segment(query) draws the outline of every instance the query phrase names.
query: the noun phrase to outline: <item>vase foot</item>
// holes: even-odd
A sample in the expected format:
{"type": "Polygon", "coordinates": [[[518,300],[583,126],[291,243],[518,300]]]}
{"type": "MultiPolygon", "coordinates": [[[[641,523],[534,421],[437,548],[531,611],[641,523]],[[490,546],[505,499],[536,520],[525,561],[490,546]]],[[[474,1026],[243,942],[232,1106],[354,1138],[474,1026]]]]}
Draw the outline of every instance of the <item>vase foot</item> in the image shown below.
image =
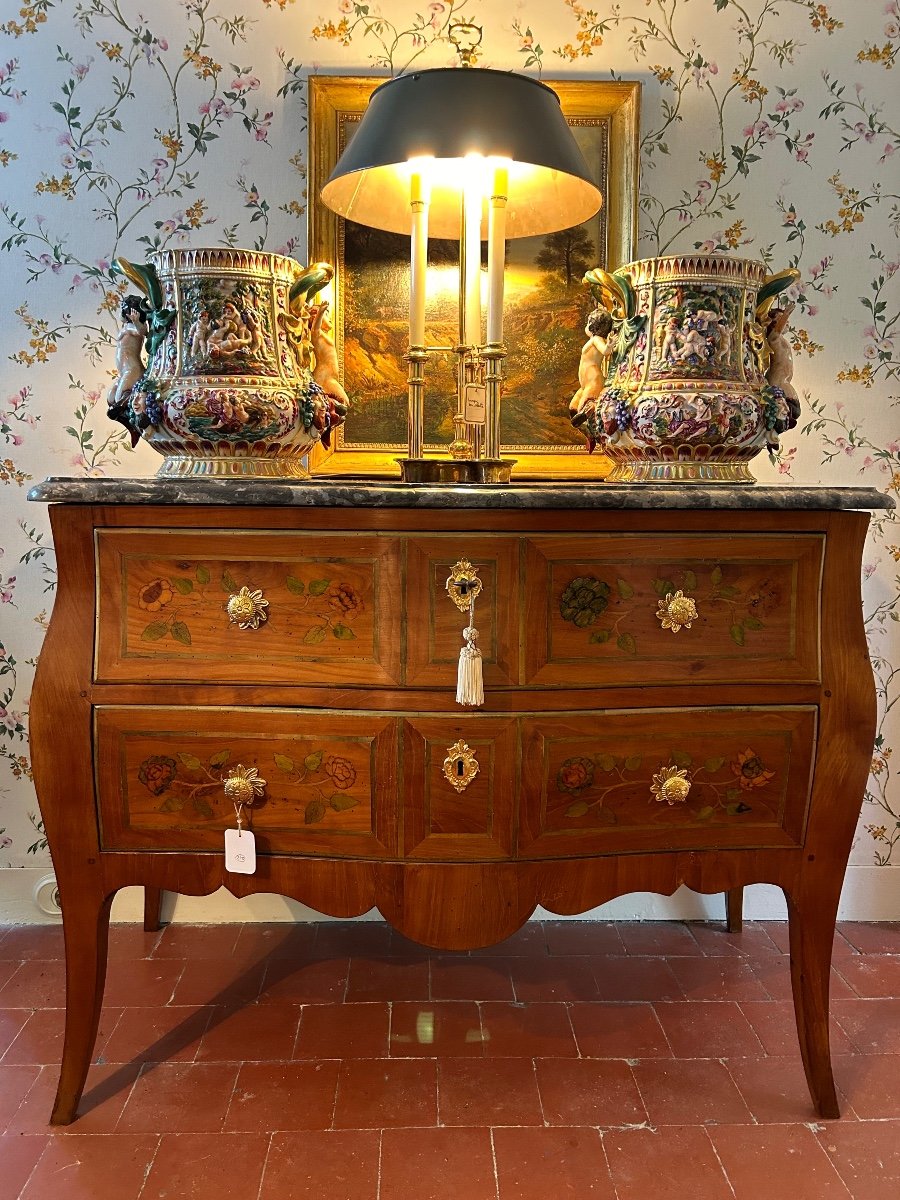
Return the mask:
{"type": "Polygon", "coordinates": [[[666,482],[708,484],[712,483],[735,484],[752,484],[756,482],[745,461],[674,460],[639,460],[617,461],[612,471],[606,478],[605,483],[647,483],[666,482]]]}
{"type": "Polygon", "coordinates": [[[287,456],[258,457],[232,455],[216,457],[194,456],[171,456],[166,458],[157,472],[158,477],[280,478],[309,479],[309,474],[303,458],[287,456]]]}

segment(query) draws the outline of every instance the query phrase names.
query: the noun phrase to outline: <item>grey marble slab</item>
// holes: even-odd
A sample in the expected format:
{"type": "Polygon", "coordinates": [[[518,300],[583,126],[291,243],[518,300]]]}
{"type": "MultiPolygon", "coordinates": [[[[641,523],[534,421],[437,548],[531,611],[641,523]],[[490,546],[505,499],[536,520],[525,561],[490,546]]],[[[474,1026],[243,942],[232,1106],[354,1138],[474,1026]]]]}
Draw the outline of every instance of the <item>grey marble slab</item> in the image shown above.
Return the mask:
{"type": "Polygon", "coordinates": [[[266,479],[168,478],[78,478],[50,477],[30,490],[27,499],[44,503],[126,505],[220,505],[311,507],[376,507],[436,509],[796,509],[819,510],[854,509],[891,509],[895,501],[875,488],[806,486],[658,484],[611,485],[602,483],[542,482],[487,486],[464,485],[414,486],[395,481],[335,480],[321,477],[310,481],[266,479]]]}

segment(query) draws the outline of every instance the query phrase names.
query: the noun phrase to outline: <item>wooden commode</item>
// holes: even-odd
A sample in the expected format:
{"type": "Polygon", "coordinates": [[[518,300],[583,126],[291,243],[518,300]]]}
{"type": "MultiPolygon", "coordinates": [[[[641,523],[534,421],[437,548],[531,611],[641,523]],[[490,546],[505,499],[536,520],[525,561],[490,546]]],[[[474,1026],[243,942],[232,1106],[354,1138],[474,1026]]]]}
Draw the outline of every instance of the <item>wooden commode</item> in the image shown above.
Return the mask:
{"type": "Polygon", "coordinates": [[[216,480],[47,480],[30,497],[50,504],[60,587],[32,698],[33,768],[63,907],[67,960],[67,1035],[53,1123],[73,1120],[92,1054],[103,994],[109,909],[116,890],[131,885],[186,894],[276,892],[328,914],[351,917],[375,908],[407,936],[432,947],[464,950],[512,935],[540,904],[555,914],[578,914],[630,891],[730,892],[757,881],[781,886],[788,897],[793,990],[802,1055],[819,1114],[838,1115],[828,1047],[828,975],[837,905],[871,757],[876,704],[861,615],[859,579],[868,512],[890,502],[868,489],[533,484],[502,488],[216,480]],[[462,558],[477,566],[482,588],[475,605],[486,700],[478,709],[456,703],[457,662],[467,617],[447,597],[446,578],[462,558]],[[254,874],[226,870],[223,833],[236,827],[235,796],[257,844],[254,874]]]}

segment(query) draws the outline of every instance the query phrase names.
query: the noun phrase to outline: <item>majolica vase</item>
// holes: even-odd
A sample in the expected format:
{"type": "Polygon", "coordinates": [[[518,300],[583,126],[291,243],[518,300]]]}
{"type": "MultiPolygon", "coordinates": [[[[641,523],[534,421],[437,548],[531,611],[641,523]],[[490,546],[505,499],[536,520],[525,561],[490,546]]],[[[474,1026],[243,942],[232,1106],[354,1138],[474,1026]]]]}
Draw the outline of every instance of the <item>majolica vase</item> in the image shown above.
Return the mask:
{"type": "Polygon", "coordinates": [[[587,327],[593,334],[583,353],[583,368],[602,361],[601,382],[590,387],[590,368],[579,373],[586,382],[573,401],[573,422],[587,434],[590,449],[599,448],[615,463],[607,482],[661,481],[753,483],[747,463],[764,448],[777,449],[778,435],[796,424],[800,409],[791,381],[792,362],[784,325],[793,305],[773,311],[775,299],[799,277],[792,268],[771,276],[763,263],[717,255],[681,255],[636,261],[610,273],[596,268],[584,277],[599,305],[587,327]]]}
{"type": "Polygon", "coordinates": [[[130,430],[134,444],[141,437],[165,457],[158,475],[247,476],[306,476],[304,457],[319,440],[327,445],[331,430],[342,422],[348,400],[337,378],[335,348],[328,334],[327,302],[316,304],[313,299],[334,274],[326,263],[307,268],[291,258],[270,253],[224,248],[166,250],[153,255],[149,264],[136,265],[119,258],[115,265],[141,292],[123,299],[117,358],[118,377],[109,394],[109,415],[130,430]]]}

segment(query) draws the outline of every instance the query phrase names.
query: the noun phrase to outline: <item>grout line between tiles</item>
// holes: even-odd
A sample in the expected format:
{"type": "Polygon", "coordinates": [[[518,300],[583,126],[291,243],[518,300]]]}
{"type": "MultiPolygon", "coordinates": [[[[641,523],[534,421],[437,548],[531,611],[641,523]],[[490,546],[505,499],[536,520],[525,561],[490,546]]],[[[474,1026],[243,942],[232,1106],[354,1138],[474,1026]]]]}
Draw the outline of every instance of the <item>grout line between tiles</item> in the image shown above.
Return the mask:
{"type": "Polygon", "coordinates": [[[495,1130],[492,1126],[489,1130],[489,1136],[492,1160],[493,1164],[495,1189],[495,1196],[496,1200],[500,1200],[500,1192],[499,1175],[497,1163],[496,1149],[494,1139],[495,1130]]]}
{"type": "Polygon", "coordinates": [[[715,1144],[710,1134],[708,1126],[704,1125],[702,1127],[710,1144],[713,1154],[721,1169],[723,1176],[732,1195],[736,1196],[735,1190],[729,1175],[722,1161],[715,1144]]]}
{"type": "Polygon", "coordinates": [[[256,1196],[256,1200],[260,1200],[264,1184],[273,1142],[275,1136],[274,1132],[270,1132],[268,1136],[268,1141],[261,1171],[260,1176],[259,1184],[256,1196]]]}
{"type": "Polygon", "coordinates": [[[135,1200],[140,1200],[144,1193],[150,1173],[157,1157],[161,1146],[162,1134],[157,1135],[157,1143],[153,1153],[146,1167],[139,1191],[135,1200]]]}

